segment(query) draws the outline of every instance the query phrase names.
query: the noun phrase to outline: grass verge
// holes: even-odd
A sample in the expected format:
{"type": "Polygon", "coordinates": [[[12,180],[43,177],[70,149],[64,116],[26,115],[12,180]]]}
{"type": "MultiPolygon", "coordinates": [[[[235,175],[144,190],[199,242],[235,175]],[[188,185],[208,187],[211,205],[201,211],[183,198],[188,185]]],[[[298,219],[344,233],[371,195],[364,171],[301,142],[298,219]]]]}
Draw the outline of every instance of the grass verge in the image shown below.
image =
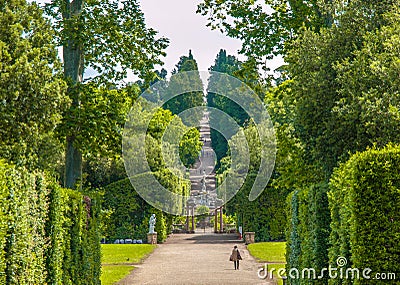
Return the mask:
{"type": "Polygon", "coordinates": [[[130,273],[134,268],[134,266],[130,265],[102,265],[102,269],[101,282],[102,285],[112,285],[122,279],[130,273]]]}
{"type": "MultiPolygon", "coordinates": [[[[285,267],[285,261],[286,242],[261,242],[259,243],[249,244],[247,247],[251,255],[256,258],[258,262],[268,263],[268,274],[270,274],[272,268],[274,269],[273,274],[274,279],[276,279],[278,285],[282,285],[283,283],[282,279],[278,277],[278,270],[285,267]]],[[[270,278],[270,276],[267,277],[270,278]]]]}
{"type": "Polygon", "coordinates": [[[102,244],[102,270],[101,281],[102,285],[110,285],[114,284],[122,279],[130,273],[134,268],[133,264],[139,263],[153,251],[156,247],[155,245],[141,244],[102,244]]]}
{"type": "Polygon", "coordinates": [[[285,258],[286,244],[285,242],[259,242],[261,243],[257,243],[249,244],[247,247],[251,255],[256,258],[259,262],[278,263],[282,262],[282,264],[286,262],[285,258]]]}

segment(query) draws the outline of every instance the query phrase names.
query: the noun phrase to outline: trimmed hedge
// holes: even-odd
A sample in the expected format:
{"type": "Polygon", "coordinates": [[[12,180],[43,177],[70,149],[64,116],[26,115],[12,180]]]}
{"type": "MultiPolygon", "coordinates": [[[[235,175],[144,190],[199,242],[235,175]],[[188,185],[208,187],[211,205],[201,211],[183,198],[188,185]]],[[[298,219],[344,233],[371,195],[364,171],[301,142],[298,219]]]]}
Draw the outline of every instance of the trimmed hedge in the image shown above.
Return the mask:
{"type": "Polygon", "coordinates": [[[285,230],[286,222],[285,203],[288,192],[287,190],[273,187],[267,187],[255,201],[249,201],[248,197],[256,176],[255,174],[249,174],[241,188],[238,192],[227,204],[227,215],[236,215],[238,222],[237,224],[243,226],[243,232],[255,232],[255,238],[257,242],[270,241],[280,241],[285,239],[285,230]]]}
{"type": "Polygon", "coordinates": [[[103,205],[103,209],[111,214],[109,218],[106,222],[102,233],[108,240],[131,238],[134,239],[147,239],[146,234],[148,231],[148,224],[142,223],[146,215],[149,215],[150,207],[138,194],[133,188],[128,178],[110,184],[104,188],[103,205]]]}
{"type": "Polygon", "coordinates": [[[299,268],[300,264],[299,260],[301,253],[301,245],[298,226],[299,226],[299,210],[298,191],[296,190],[288,195],[287,200],[287,207],[286,211],[288,219],[287,229],[286,234],[286,269],[290,284],[298,285],[300,281],[296,279],[291,279],[288,274],[291,268],[299,268]]]}
{"type": "Polygon", "coordinates": [[[395,273],[396,277],[400,276],[400,147],[389,146],[382,150],[370,149],[364,152],[354,154],[348,161],[335,170],[331,178],[329,186],[325,183],[314,185],[309,188],[294,192],[289,195],[287,202],[287,214],[288,218],[287,233],[287,269],[294,268],[301,270],[305,268],[314,268],[317,274],[330,265],[335,268],[343,268],[343,278],[328,279],[327,272],[324,279],[311,280],[307,279],[291,279],[289,284],[385,284],[398,282],[391,280],[372,280],[362,278],[362,272],[366,267],[371,269],[370,277],[374,278],[376,273],[395,273]],[[359,268],[361,279],[353,278],[351,271],[350,278],[346,278],[346,268],[359,268]],[[337,257],[345,257],[348,261],[344,268],[337,265],[337,257]]]}
{"type": "MultiPolygon", "coordinates": [[[[314,268],[317,274],[321,272],[322,268],[328,268],[329,262],[328,253],[330,229],[330,216],[327,193],[329,188],[327,183],[320,183],[299,191],[294,191],[288,196],[287,203],[287,210],[288,222],[286,235],[287,241],[287,253],[286,257],[287,263],[287,272],[292,268],[297,268],[300,272],[306,268],[314,268]]],[[[328,284],[328,276],[322,279],[312,280],[307,278],[303,279],[291,279],[288,273],[291,284],[328,284]]]]}
{"type": "Polygon", "coordinates": [[[80,284],[100,284],[101,266],[101,256],[99,224],[100,220],[100,199],[94,195],[96,199],[92,199],[78,192],[54,186],[51,192],[51,199],[49,215],[50,217],[47,224],[47,229],[50,240],[52,246],[48,249],[48,256],[47,263],[49,271],[49,284],[55,284],[71,285],[80,284]]]}
{"type": "MultiPolygon", "coordinates": [[[[330,246],[329,241],[330,231],[331,233],[330,224],[331,220],[327,193],[329,189],[328,184],[324,183],[311,186],[308,194],[309,196],[310,223],[311,227],[309,228],[310,234],[310,244],[309,246],[311,250],[308,261],[304,264],[315,268],[317,272],[321,272],[322,268],[327,268],[329,263],[328,251],[330,246]]],[[[323,278],[318,284],[327,284],[327,278],[323,278]]]]}
{"type": "Polygon", "coordinates": [[[6,172],[7,168],[5,164],[0,161],[0,284],[6,284],[6,274],[5,276],[6,268],[6,256],[5,247],[7,239],[8,223],[9,218],[8,215],[8,204],[7,202],[8,192],[6,180],[6,172]]]}
{"type": "MultiPolygon", "coordinates": [[[[149,228],[149,218],[154,212],[157,220],[155,228],[157,235],[158,242],[164,242],[172,227],[173,215],[167,214],[151,206],[136,192],[128,178],[107,185],[104,189],[103,202],[103,210],[109,213],[109,219],[105,221],[102,234],[108,241],[112,242],[116,239],[127,239],[125,238],[147,240],[147,235],[149,228]]],[[[180,178],[168,171],[157,171],[159,172],[146,173],[141,175],[155,176],[161,184],[172,192],[185,196],[187,196],[190,188],[190,181],[180,178]]],[[[178,205],[182,208],[182,201],[171,201],[174,205],[178,205]]]]}
{"type": "Polygon", "coordinates": [[[0,284],[100,284],[101,261],[100,256],[99,231],[99,206],[96,199],[91,199],[75,191],[63,189],[41,172],[30,173],[23,169],[16,168],[0,163],[0,284]]]}
{"type": "MultiPolygon", "coordinates": [[[[354,154],[349,160],[335,171],[331,179],[329,197],[332,220],[332,232],[330,238],[332,246],[329,252],[331,264],[336,264],[336,259],[340,256],[346,257],[348,261],[347,267],[352,267],[361,269],[372,268],[372,274],[382,272],[387,273],[391,272],[396,273],[396,277],[400,275],[400,146],[388,146],[382,150],[370,149],[364,152],[354,154]]],[[[372,284],[369,279],[354,280],[353,284],[372,284]]],[[[332,280],[329,284],[346,284],[340,280],[332,280]]],[[[373,284],[385,284],[389,281],[375,280],[373,284]]]]}

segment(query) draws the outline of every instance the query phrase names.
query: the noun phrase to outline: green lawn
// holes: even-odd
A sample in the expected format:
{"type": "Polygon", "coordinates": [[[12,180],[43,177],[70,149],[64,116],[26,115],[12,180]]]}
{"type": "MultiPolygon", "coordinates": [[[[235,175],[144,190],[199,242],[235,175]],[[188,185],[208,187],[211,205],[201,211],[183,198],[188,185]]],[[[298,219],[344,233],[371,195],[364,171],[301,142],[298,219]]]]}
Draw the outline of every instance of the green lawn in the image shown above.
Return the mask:
{"type": "Polygon", "coordinates": [[[272,268],[276,269],[273,272],[274,278],[278,281],[278,285],[283,285],[282,279],[278,277],[277,271],[281,268],[285,268],[285,262],[286,262],[285,258],[286,242],[261,242],[259,243],[249,244],[247,247],[251,255],[256,258],[260,262],[268,262],[268,269],[269,273],[272,268]]]}
{"type": "Polygon", "coordinates": [[[142,244],[102,244],[102,264],[120,264],[127,263],[129,264],[134,263],[138,263],[155,249],[156,245],[142,244]]]}
{"type": "Polygon", "coordinates": [[[147,256],[155,249],[156,245],[140,244],[102,244],[102,274],[101,279],[102,285],[111,285],[120,280],[130,273],[134,268],[133,264],[138,263],[147,256]]]}
{"type": "Polygon", "coordinates": [[[130,273],[134,268],[134,266],[130,265],[103,265],[102,267],[101,284],[104,285],[112,285],[116,282],[122,279],[130,273]]]}
{"type": "Polygon", "coordinates": [[[285,257],[286,243],[284,242],[262,242],[258,243],[250,244],[247,247],[251,255],[261,262],[278,263],[282,262],[284,263],[286,262],[285,257]]]}

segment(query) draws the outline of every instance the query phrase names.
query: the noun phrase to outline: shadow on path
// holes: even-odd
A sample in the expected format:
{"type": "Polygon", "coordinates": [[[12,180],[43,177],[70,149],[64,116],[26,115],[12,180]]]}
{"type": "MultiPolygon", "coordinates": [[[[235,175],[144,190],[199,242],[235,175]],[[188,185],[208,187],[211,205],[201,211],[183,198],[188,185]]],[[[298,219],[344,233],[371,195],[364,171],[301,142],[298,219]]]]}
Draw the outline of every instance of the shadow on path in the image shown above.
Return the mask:
{"type": "Polygon", "coordinates": [[[231,244],[243,243],[243,241],[239,239],[237,234],[211,234],[207,233],[205,234],[197,234],[193,236],[187,238],[188,241],[194,241],[194,243],[198,243],[209,244],[207,243],[214,244],[220,244],[233,243],[231,244]]]}

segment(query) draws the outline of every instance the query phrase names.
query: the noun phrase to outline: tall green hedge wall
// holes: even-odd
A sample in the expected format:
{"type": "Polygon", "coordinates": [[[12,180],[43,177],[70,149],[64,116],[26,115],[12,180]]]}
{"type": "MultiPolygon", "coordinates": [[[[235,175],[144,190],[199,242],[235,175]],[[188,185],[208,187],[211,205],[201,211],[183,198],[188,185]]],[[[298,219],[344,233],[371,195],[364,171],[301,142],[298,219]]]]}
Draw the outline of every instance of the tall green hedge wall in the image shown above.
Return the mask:
{"type": "Polygon", "coordinates": [[[301,190],[292,192],[287,199],[287,215],[288,219],[286,236],[287,240],[287,271],[294,267],[301,271],[306,268],[314,268],[318,278],[322,268],[332,267],[337,269],[338,277],[329,279],[328,272],[324,273],[325,278],[313,280],[307,278],[291,279],[289,284],[398,284],[398,280],[375,280],[375,273],[394,273],[397,279],[400,275],[400,147],[388,146],[382,150],[372,149],[354,154],[350,159],[335,170],[330,180],[329,184],[325,183],[317,184],[301,190]],[[369,275],[372,279],[363,279],[362,272],[366,267],[372,270],[369,275]],[[347,261],[346,266],[340,266],[336,263],[339,257],[344,257],[347,261]],[[345,273],[349,269],[357,268],[360,273],[359,278],[351,272],[345,273]]]}
{"type": "Polygon", "coordinates": [[[0,162],[0,284],[13,284],[17,285],[32,284],[100,284],[101,257],[99,239],[99,218],[100,208],[96,199],[92,199],[77,192],[61,188],[57,184],[42,173],[30,173],[23,169],[17,169],[0,162]]]}
{"type": "MultiPolygon", "coordinates": [[[[332,246],[329,253],[331,263],[336,265],[336,259],[340,256],[346,257],[348,261],[348,266],[361,269],[368,268],[372,269],[371,277],[376,273],[396,273],[396,277],[400,277],[400,147],[389,146],[382,150],[370,149],[364,152],[354,154],[346,163],[342,165],[334,172],[330,185],[329,200],[332,217],[332,232],[330,238],[332,246]]],[[[388,284],[388,280],[374,280],[360,279],[355,281],[351,284],[388,284]]],[[[331,280],[331,284],[346,284],[345,280],[331,280]]]]}
{"type": "MultiPolygon", "coordinates": [[[[329,262],[328,254],[330,227],[330,216],[327,193],[329,188],[327,183],[323,183],[310,186],[300,191],[295,191],[288,196],[287,201],[288,206],[287,209],[288,222],[286,235],[287,243],[287,251],[286,256],[288,273],[291,268],[297,268],[301,271],[305,268],[314,268],[319,276],[322,268],[328,268],[329,262]]],[[[311,280],[307,278],[293,279],[289,276],[291,284],[328,284],[328,274],[323,278],[315,280],[311,280]]]]}
{"type": "Polygon", "coordinates": [[[133,188],[128,178],[110,184],[104,188],[103,208],[111,214],[105,223],[102,235],[110,240],[130,238],[139,239],[145,239],[148,231],[148,226],[142,222],[146,216],[150,216],[150,207],[138,194],[133,188]]]}
{"type": "Polygon", "coordinates": [[[238,192],[227,204],[227,214],[231,215],[236,214],[238,221],[238,225],[243,226],[243,232],[255,232],[255,237],[256,241],[268,241],[285,240],[285,223],[286,219],[285,206],[286,197],[288,194],[288,190],[271,187],[267,187],[255,201],[249,201],[248,197],[256,176],[255,174],[249,174],[241,188],[238,192]]]}
{"type": "MultiPolygon", "coordinates": [[[[128,178],[107,185],[104,189],[104,194],[102,203],[104,211],[109,212],[109,218],[104,222],[103,235],[107,240],[112,242],[116,239],[124,239],[128,238],[135,239],[141,239],[146,242],[149,227],[149,218],[154,212],[157,220],[155,228],[157,235],[158,242],[164,242],[167,237],[167,234],[171,231],[173,216],[169,214],[166,214],[150,205],[136,192],[128,178]]],[[[163,186],[172,191],[183,196],[187,196],[190,188],[190,181],[182,178],[178,178],[168,171],[159,171],[146,174],[147,175],[154,175],[163,186]]],[[[174,203],[182,204],[182,202],[174,201],[174,203]]]]}
{"type": "MultiPolygon", "coordinates": [[[[288,273],[291,268],[299,268],[300,264],[299,260],[301,251],[301,249],[298,226],[299,226],[298,191],[296,190],[289,194],[287,198],[287,207],[286,212],[288,219],[286,230],[286,256],[287,265],[286,267],[288,273]]],[[[294,285],[298,285],[300,281],[295,279],[289,279],[290,283],[294,285]]]]}

